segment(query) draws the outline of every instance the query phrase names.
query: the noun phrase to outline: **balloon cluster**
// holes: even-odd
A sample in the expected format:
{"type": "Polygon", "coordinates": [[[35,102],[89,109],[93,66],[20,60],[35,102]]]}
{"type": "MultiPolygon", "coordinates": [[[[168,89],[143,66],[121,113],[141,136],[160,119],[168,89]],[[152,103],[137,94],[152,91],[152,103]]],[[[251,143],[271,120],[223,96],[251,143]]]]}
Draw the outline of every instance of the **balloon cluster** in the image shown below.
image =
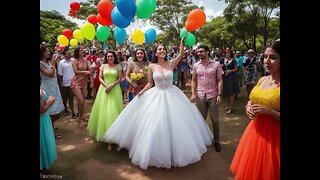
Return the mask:
{"type": "MultiPolygon", "coordinates": [[[[72,32],[71,30],[67,29],[63,30],[62,34],[57,38],[59,43],[64,46],[66,46],[70,43],[71,46],[76,46],[79,42],[83,42],[84,38],[88,40],[93,40],[95,35],[99,41],[104,42],[107,40],[110,34],[110,30],[109,26],[113,24],[117,27],[114,32],[114,37],[117,43],[121,44],[125,41],[127,36],[126,32],[124,28],[128,27],[134,20],[135,16],[139,19],[146,19],[152,15],[156,8],[156,0],[115,0],[115,5],[108,0],[100,0],[97,5],[98,15],[93,14],[89,15],[86,23],[82,25],[81,29],[78,29],[72,32]],[[98,24],[99,24],[95,30],[94,24],[98,24]],[[66,35],[65,32],[69,32],[66,35]]],[[[149,28],[145,33],[138,29],[134,30],[131,36],[132,40],[137,44],[141,45],[145,42],[148,44],[153,42],[156,38],[156,32],[153,28],[149,28]]],[[[72,2],[70,5],[71,11],[75,13],[80,9],[80,4],[77,2],[72,2]]]]}
{"type": "Polygon", "coordinates": [[[185,28],[184,26],[181,30],[180,28],[180,38],[184,37],[185,34],[188,34],[184,42],[190,47],[194,45],[196,41],[196,39],[195,37],[191,32],[203,26],[206,21],[206,14],[200,9],[194,9],[189,13],[187,17],[187,21],[185,23],[185,28]]]}

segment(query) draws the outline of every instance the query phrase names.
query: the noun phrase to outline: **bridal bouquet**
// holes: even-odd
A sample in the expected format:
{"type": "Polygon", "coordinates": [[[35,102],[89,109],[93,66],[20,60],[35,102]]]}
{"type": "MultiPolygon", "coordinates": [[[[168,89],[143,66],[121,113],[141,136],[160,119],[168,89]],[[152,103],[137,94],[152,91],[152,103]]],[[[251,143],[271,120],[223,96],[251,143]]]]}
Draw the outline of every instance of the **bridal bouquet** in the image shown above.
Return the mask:
{"type": "Polygon", "coordinates": [[[130,74],[130,79],[131,77],[132,81],[136,82],[143,78],[144,76],[143,72],[135,73],[134,72],[130,74]]]}

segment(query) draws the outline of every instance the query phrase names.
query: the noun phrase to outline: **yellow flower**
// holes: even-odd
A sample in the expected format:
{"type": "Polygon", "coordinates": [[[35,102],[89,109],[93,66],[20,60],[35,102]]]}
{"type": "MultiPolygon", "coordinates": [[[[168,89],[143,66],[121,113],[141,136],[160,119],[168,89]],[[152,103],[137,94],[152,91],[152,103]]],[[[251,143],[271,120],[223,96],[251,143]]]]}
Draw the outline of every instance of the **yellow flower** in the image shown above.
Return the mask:
{"type": "Polygon", "coordinates": [[[130,77],[132,80],[133,81],[138,81],[145,76],[144,75],[143,73],[132,73],[131,72],[130,77]]]}
{"type": "Polygon", "coordinates": [[[138,73],[137,75],[138,79],[140,79],[144,76],[143,75],[142,73],[138,73]]]}

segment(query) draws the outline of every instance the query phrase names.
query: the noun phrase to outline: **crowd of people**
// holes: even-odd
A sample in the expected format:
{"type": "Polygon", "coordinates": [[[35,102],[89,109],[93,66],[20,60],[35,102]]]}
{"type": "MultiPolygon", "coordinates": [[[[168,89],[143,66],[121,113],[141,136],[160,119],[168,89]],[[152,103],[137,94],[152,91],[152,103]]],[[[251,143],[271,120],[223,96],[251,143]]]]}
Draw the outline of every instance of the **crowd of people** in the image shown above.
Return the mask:
{"type": "Polygon", "coordinates": [[[83,46],[77,46],[73,51],[65,49],[50,56],[49,49],[42,43],[40,47],[40,170],[49,169],[57,157],[55,146],[56,139],[63,138],[58,134],[59,130],[53,124],[62,114],[69,115],[78,123],[79,128],[87,128],[88,134],[98,141],[106,142],[108,151],[112,150],[111,144],[118,144],[118,150],[123,148],[128,149],[131,162],[146,170],[149,166],[165,168],[182,167],[200,160],[202,155],[207,151],[207,147],[213,144],[216,152],[221,152],[220,137],[219,106],[224,98],[227,102],[226,115],[231,114],[233,110],[233,104],[242,86],[246,86],[248,102],[245,108],[248,117],[252,119],[242,137],[235,154],[230,169],[238,179],[279,179],[280,163],[279,146],[280,110],[280,40],[276,41],[265,49],[263,53],[257,55],[251,48],[244,54],[239,51],[235,51],[230,48],[220,51],[217,47],[212,50],[206,45],[200,45],[194,49],[188,49],[183,45],[184,36],[179,45],[168,49],[163,43],[157,43],[149,52],[142,48],[138,48],[133,51],[93,49],[83,46]],[[93,105],[88,120],[85,116],[86,110],[84,104],[88,98],[93,98],[93,105]],[[187,82],[191,82],[191,96],[189,100],[184,93],[187,82]],[[205,123],[208,112],[212,123],[212,129],[205,123]],[[74,96],[77,103],[77,113],[74,107],[74,96]]]}

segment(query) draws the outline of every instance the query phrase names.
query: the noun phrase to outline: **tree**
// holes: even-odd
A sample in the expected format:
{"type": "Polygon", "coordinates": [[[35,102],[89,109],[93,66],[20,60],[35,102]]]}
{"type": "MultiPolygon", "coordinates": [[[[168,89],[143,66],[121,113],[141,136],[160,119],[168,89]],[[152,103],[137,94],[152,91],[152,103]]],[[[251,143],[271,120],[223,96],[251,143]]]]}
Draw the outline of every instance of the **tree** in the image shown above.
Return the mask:
{"type": "Polygon", "coordinates": [[[281,1],[275,0],[225,0],[226,3],[229,3],[227,7],[224,11],[224,15],[229,22],[233,22],[234,27],[229,29],[236,33],[237,37],[242,39],[244,44],[249,48],[256,50],[256,43],[257,37],[261,35],[263,38],[263,45],[265,46],[268,40],[269,36],[269,22],[271,18],[272,12],[279,7],[279,2],[281,1]]]}
{"type": "Polygon", "coordinates": [[[40,9],[40,42],[45,42],[49,46],[48,47],[52,52],[57,43],[57,37],[60,35],[63,30],[68,28],[69,29],[74,30],[78,28],[76,23],[74,23],[68,20],[62,15],[58,12],[53,10],[54,11],[41,11],[40,9]]]}
{"type": "Polygon", "coordinates": [[[214,19],[213,19],[209,22],[206,23],[203,27],[198,30],[200,31],[195,32],[195,36],[202,40],[202,41],[198,43],[202,43],[206,44],[210,47],[216,47],[222,49],[233,46],[235,41],[233,35],[234,34],[227,31],[228,23],[224,17],[218,17],[214,19]]]}

